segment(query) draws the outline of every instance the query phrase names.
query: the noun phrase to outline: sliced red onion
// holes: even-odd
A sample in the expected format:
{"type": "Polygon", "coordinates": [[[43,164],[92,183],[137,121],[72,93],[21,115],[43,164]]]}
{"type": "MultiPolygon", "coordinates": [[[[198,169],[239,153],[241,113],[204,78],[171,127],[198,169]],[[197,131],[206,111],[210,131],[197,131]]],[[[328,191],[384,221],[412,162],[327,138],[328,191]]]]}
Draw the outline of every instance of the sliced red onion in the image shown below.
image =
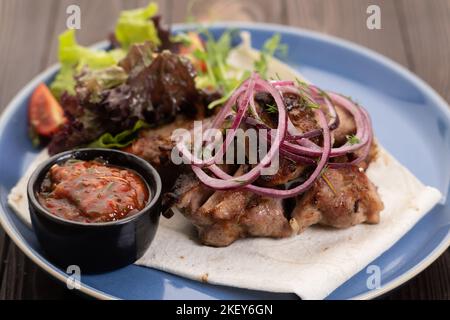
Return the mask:
{"type": "Polygon", "coordinates": [[[269,82],[271,85],[276,86],[274,87],[293,86],[294,85],[294,81],[290,80],[273,80],[269,82]]]}
{"type": "MultiPolygon", "coordinates": [[[[346,167],[354,165],[357,165],[366,159],[367,159],[368,155],[369,155],[373,140],[373,130],[368,130],[368,141],[366,145],[365,145],[362,153],[355,159],[350,162],[342,163],[330,163],[329,166],[331,168],[339,168],[346,167]]],[[[367,111],[363,108],[361,106],[360,108],[370,125],[371,124],[371,120],[369,115],[367,111]]]]}
{"type": "Polygon", "coordinates": [[[278,108],[278,127],[274,139],[268,152],[258,164],[247,173],[239,177],[222,178],[219,176],[226,173],[215,164],[213,164],[207,168],[220,178],[214,178],[207,175],[203,170],[203,169],[196,166],[192,166],[193,171],[202,182],[206,185],[217,190],[227,190],[242,187],[251,183],[257,179],[261,174],[261,170],[266,167],[269,166],[274,156],[278,155],[279,148],[286,135],[287,127],[287,115],[285,105],[280,93],[269,83],[259,78],[255,83],[267,92],[272,95],[278,108]]]}
{"type": "MultiPolygon", "coordinates": [[[[331,149],[331,136],[330,131],[328,127],[326,118],[324,114],[321,110],[315,110],[318,114],[319,122],[323,130],[324,145],[323,152],[321,158],[314,171],[306,181],[302,184],[292,189],[286,190],[275,189],[263,187],[252,185],[247,185],[242,188],[260,195],[275,198],[291,198],[300,194],[308,190],[319,176],[327,164],[329,156],[331,149]]],[[[211,171],[220,178],[227,179],[225,178],[232,177],[223,172],[213,170],[211,171]]],[[[234,178],[238,179],[239,177],[234,178]]]]}
{"type": "Polygon", "coordinates": [[[308,164],[313,165],[311,164],[316,164],[316,161],[310,158],[296,154],[290,152],[280,148],[279,152],[282,155],[286,158],[288,158],[292,160],[297,163],[304,164],[308,164]]]}
{"type": "MultiPolygon", "coordinates": [[[[354,118],[357,129],[356,137],[361,141],[357,144],[352,145],[348,142],[344,145],[338,148],[333,148],[331,151],[330,157],[336,157],[344,155],[348,153],[354,152],[367,144],[369,135],[372,130],[370,123],[367,120],[361,108],[356,105],[348,99],[334,93],[329,92],[328,94],[335,103],[338,104],[350,112],[354,118]]],[[[319,156],[321,153],[321,148],[310,141],[305,139],[301,139],[298,144],[284,141],[282,147],[291,152],[311,156],[319,156]]]]}
{"type": "MultiPolygon", "coordinates": [[[[264,196],[279,198],[286,198],[293,197],[307,190],[319,176],[331,157],[338,157],[364,148],[358,158],[348,163],[329,163],[330,167],[335,168],[357,164],[367,158],[373,138],[372,128],[370,118],[367,112],[347,98],[332,92],[323,92],[318,88],[312,85],[295,87],[293,81],[274,81],[268,82],[262,79],[256,74],[252,74],[231,96],[221,109],[209,128],[214,129],[220,129],[229,115],[232,121],[231,128],[227,130],[225,141],[215,155],[206,160],[201,159],[190,152],[189,147],[185,145],[183,136],[177,143],[177,148],[187,160],[191,162],[193,171],[204,184],[217,190],[245,189],[264,196]],[[270,144],[270,149],[260,162],[248,172],[238,177],[230,176],[216,164],[222,161],[243,120],[249,126],[268,130],[267,140],[270,144]],[[281,190],[256,186],[251,184],[261,175],[262,169],[268,167],[279,152],[284,157],[306,165],[316,165],[315,170],[304,183],[290,190],[281,190]],[[303,96],[313,102],[327,107],[330,120],[327,124],[327,118],[321,109],[314,110],[321,128],[304,133],[299,132],[289,119],[282,94],[290,93],[303,96]],[[336,104],[348,111],[353,117],[357,128],[355,136],[359,139],[359,143],[352,145],[348,142],[339,148],[332,148],[331,131],[338,127],[339,121],[335,106],[336,104]],[[270,134],[271,128],[264,123],[260,117],[256,107],[255,94],[259,92],[267,92],[274,98],[278,111],[278,124],[275,135],[270,134]],[[308,139],[323,135],[323,148],[308,139]],[[215,177],[205,172],[207,168],[215,177]],[[236,111],[232,110],[236,105],[236,111]]],[[[206,135],[205,141],[209,142],[213,134],[211,130],[206,135]]]]}
{"type": "MultiPolygon", "coordinates": [[[[252,90],[248,90],[250,86],[254,87],[254,82],[257,75],[253,74],[248,80],[244,81],[240,87],[236,90],[222,108],[213,121],[208,129],[216,129],[220,128],[223,123],[231,112],[233,107],[236,103],[240,96],[245,92],[249,97],[252,90]]],[[[203,167],[213,164],[217,158],[216,156],[208,158],[207,160],[201,159],[192,154],[184,143],[184,139],[183,139],[177,143],[177,148],[188,162],[196,166],[203,167]]],[[[205,141],[209,141],[212,137],[211,135],[213,131],[209,130],[205,136],[205,141]]],[[[233,132],[239,126],[240,122],[239,119],[233,125],[234,127],[233,132]]],[[[242,110],[242,114],[245,115],[245,110],[242,110]]],[[[223,146],[220,150],[228,148],[223,146]]],[[[248,104],[242,107],[247,108],[248,104]]],[[[199,138],[203,141],[203,137],[199,138]]],[[[228,137],[228,142],[230,139],[228,137]]]]}
{"type": "Polygon", "coordinates": [[[251,97],[255,96],[254,95],[255,83],[257,75],[256,74],[252,74],[244,96],[240,101],[238,97],[238,103],[237,112],[230,129],[227,130],[225,141],[222,146],[214,157],[214,161],[218,161],[223,158],[224,154],[229,147],[235,136],[237,128],[239,127],[243,119],[247,112],[251,97]]]}

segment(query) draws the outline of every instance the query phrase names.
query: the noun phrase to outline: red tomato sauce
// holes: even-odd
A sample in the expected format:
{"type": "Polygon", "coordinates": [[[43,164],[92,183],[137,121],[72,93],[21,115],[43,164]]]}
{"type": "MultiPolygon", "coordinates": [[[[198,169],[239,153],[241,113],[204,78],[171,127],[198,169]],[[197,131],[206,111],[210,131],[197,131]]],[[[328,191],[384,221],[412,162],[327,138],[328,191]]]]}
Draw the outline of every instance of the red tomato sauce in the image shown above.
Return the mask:
{"type": "Polygon", "coordinates": [[[139,175],[131,170],[106,164],[100,160],[83,161],[79,160],[69,160],[64,163],[52,166],[43,181],[38,196],[39,203],[56,216],[73,221],[90,223],[95,222],[105,222],[119,220],[143,210],[149,198],[149,190],[147,185],[139,175]]]}

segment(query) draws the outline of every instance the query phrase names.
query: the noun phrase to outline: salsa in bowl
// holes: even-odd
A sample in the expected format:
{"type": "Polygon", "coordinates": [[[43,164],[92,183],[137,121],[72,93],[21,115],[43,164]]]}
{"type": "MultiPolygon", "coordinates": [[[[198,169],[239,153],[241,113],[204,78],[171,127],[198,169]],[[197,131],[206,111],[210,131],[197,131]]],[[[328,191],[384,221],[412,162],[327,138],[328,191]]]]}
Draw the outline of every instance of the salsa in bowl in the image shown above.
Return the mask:
{"type": "Polygon", "coordinates": [[[124,152],[106,149],[78,149],[53,156],[39,167],[29,179],[27,192],[32,224],[41,245],[49,257],[56,263],[63,266],[76,265],[84,272],[98,272],[115,269],[132,263],[141,257],[148,248],[155,235],[160,215],[161,180],[156,170],[144,160],[124,152]]]}
{"type": "Polygon", "coordinates": [[[111,165],[102,158],[91,160],[70,159],[65,162],[53,165],[47,173],[38,192],[38,202],[53,214],[64,219],[89,223],[116,221],[135,214],[144,208],[149,199],[150,190],[143,178],[133,170],[111,165]]]}

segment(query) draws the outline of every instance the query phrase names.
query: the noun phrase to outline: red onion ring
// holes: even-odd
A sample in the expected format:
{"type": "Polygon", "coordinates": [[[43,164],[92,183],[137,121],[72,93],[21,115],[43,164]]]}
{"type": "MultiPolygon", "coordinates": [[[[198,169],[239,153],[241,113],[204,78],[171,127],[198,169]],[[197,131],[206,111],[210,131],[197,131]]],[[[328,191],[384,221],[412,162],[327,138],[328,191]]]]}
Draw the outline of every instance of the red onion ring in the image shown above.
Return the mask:
{"type": "MultiPolygon", "coordinates": [[[[328,159],[331,149],[331,136],[330,131],[328,127],[326,118],[321,110],[317,110],[320,125],[323,129],[324,145],[323,152],[321,158],[314,171],[306,181],[300,185],[292,189],[286,190],[275,189],[263,187],[252,185],[247,185],[242,188],[263,196],[268,196],[268,197],[284,199],[285,198],[290,198],[302,193],[309,189],[315,181],[320,175],[322,171],[328,163],[328,159]]],[[[212,172],[220,178],[225,179],[231,177],[231,176],[223,172],[212,170],[212,172]]],[[[213,188],[215,186],[208,185],[213,188]]],[[[202,179],[199,180],[203,181],[202,179]]]]}

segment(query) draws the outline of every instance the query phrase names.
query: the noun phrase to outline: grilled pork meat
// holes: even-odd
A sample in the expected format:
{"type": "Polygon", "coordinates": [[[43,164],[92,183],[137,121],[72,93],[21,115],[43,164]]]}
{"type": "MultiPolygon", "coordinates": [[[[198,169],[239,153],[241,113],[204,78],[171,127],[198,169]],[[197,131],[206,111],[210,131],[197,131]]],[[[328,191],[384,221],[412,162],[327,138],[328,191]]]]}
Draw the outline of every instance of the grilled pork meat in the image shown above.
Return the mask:
{"type": "Polygon", "coordinates": [[[378,223],[380,218],[379,213],[384,207],[375,187],[364,173],[356,166],[337,169],[329,169],[324,172],[322,178],[316,180],[312,188],[304,194],[298,197],[296,206],[292,213],[292,216],[298,224],[300,233],[311,225],[318,223],[322,225],[331,226],[337,228],[346,228],[363,222],[374,224],[378,223]]]}
{"type": "MultiPolygon", "coordinates": [[[[376,142],[373,141],[370,148],[369,152],[366,158],[357,165],[361,170],[366,170],[370,164],[377,156],[378,152],[378,148],[376,142]]],[[[350,153],[346,155],[334,158],[331,159],[331,162],[339,163],[343,163],[350,162],[360,157],[364,150],[362,149],[352,153],[350,153]]]]}
{"type": "Polygon", "coordinates": [[[320,128],[315,117],[315,113],[311,108],[307,106],[305,101],[301,97],[294,95],[284,94],[284,100],[288,114],[289,118],[298,131],[302,133],[308,132],[316,129],[320,128]]]}
{"type": "Polygon", "coordinates": [[[284,215],[284,209],[282,204],[282,200],[270,198],[262,197],[251,192],[240,190],[236,191],[216,191],[194,214],[186,216],[194,223],[198,231],[200,239],[204,244],[218,247],[227,246],[239,238],[250,237],[252,236],[280,238],[292,235],[292,229],[288,221],[284,215]]]}
{"type": "Polygon", "coordinates": [[[201,242],[208,245],[218,247],[227,246],[239,238],[255,236],[261,236],[279,238],[290,236],[293,232],[288,220],[284,215],[284,210],[282,200],[263,197],[247,191],[215,191],[205,186],[192,173],[180,176],[176,183],[172,193],[166,194],[163,200],[163,205],[174,204],[194,225],[198,231],[201,242]]]}
{"type": "Polygon", "coordinates": [[[123,150],[142,158],[152,164],[158,172],[164,179],[162,186],[162,193],[169,192],[179,175],[189,169],[186,165],[175,165],[171,160],[171,153],[174,146],[175,145],[171,138],[172,132],[176,129],[181,128],[190,129],[193,125],[193,120],[182,117],[177,117],[174,122],[155,128],[147,129],[141,131],[138,138],[128,147],[123,150]]]}
{"type": "MultiPolygon", "coordinates": [[[[308,132],[320,128],[315,118],[314,111],[310,108],[307,105],[303,98],[297,95],[289,94],[284,94],[283,97],[289,117],[295,127],[301,132],[308,132]]],[[[255,101],[259,114],[266,124],[270,124],[271,127],[275,128],[278,116],[276,114],[267,110],[275,104],[274,98],[267,93],[261,93],[255,94],[255,101]]]]}
{"type": "Polygon", "coordinates": [[[276,174],[270,175],[262,175],[257,179],[256,184],[260,186],[269,187],[274,187],[286,184],[289,182],[297,179],[304,173],[306,166],[298,164],[291,160],[285,157],[280,156],[279,163],[279,168],[276,174]]]}
{"type": "Polygon", "coordinates": [[[379,222],[379,213],[384,207],[375,187],[357,166],[339,169],[329,169],[325,172],[323,177],[317,180],[311,189],[296,199],[293,209],[289,211],[287,202],[292,201],[263,197],[246,190],[222,191],[214,191],[201,184],[193,174],[181,176],[172,192],[176,195],[174,204],[194,225],[198,231],[200,241],[204,244],[218,247],[227,246],[238,239],[246,237],[266,237],[279,238],[288,237],[294,234],[303,232],[307,227],[316,224],[338,228],[345,228],[362,223],[374,224],[379,222]]]}
{"type": "Polygon", "coordinates": [[[178,117],[174,122],[155,128],[143,130],[139,133],[139,138],[134,141],[130,146],[124,149],[124,151],[131,153],[140,157],[147,161],[151,164],[158,168],[162,166],[167,165],[170,161],[170,156],[174,143],[171,139],[172,132],[178,128],[190,129],[193,124],[193,120],[182,117],[178,117]]]}
{"type": "Polygon", "coordinates": [[[179,176],[174,185],[171,192],[164,194],[162,201],[163,209],[166,216],[170,216],[169,210],[174,205],[183,213],[187,216],[195,217],[198,210],[208,199],[214,192],[214,190],[207,187],[199,181],[193,172],[187,172],[189,173],[184,173],[179,176]]]}
{"type": "MultiPolygon", "coordinates": [[[[283,98],[287,109],[289,118],[296,129],[300,132],[307,132],[320,128],[315,117],[315,113],[300,96],[291,94],[284,94],[283,98]]],[[[280,186],[297,179],[304,173],[308,166],[298,164],[286,157],[281,157],[278,172],[274,175],[262,175],[256,182],[257,185],[268,187],[280,186]]],[[[338,105],[335,105],[339,120],[339,125],[337,129],[332,131],[333,135],[334,146],[340,146],[346,143],[348,136],[356,133],[356,125],[350,113],[338,105]]],[[[275,104],[273,99],[268,93],[258,93],[255,98],[261,116],[266,123],[271,123],[274,128],[275,126],[277,115],[268,112],[264,106],[269,106],[275,104]]],[[[359,155],[354,153],[352,160],[345,156],[340,159],[336,159],[337,162],[351,161],[359,155]]],[[[360,165],[365,169],[375,153],[372,151],[368,160],[360,165]]],[[[321,137],[312,139],[312,141],[320,144],[321,137]]]]}

